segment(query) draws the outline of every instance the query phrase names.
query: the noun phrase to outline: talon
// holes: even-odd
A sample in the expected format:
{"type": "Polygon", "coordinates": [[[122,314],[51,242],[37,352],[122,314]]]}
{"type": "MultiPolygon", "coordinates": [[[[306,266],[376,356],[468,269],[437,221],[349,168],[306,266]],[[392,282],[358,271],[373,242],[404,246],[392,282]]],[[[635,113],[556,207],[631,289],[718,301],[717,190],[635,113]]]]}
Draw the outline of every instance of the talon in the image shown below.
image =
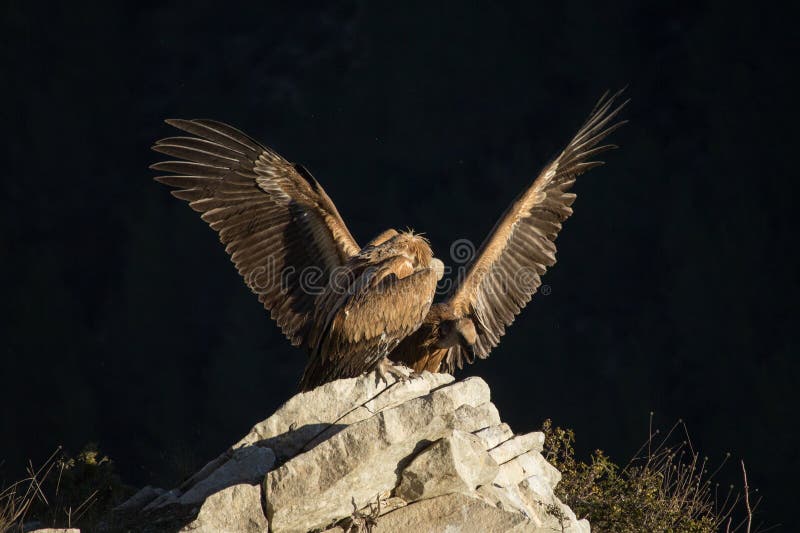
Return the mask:
{"type": "Polygon", "coordinates": [[[415,374],[413,370],[403,365],[392,363],[389,359],[384,357],[378,364],[376,368],[378,379],[388,385],[390,385],[389,376],[395,377],[394,382],[410,380],[415,374]]]}

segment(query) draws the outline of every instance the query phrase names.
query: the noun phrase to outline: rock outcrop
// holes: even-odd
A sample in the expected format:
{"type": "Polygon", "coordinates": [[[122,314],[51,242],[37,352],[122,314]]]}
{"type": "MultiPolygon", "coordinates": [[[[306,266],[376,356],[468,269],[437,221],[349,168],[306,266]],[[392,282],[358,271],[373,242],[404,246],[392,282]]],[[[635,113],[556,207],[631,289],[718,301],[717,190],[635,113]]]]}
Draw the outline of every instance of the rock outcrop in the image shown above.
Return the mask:
{"type": "Polygon", "coordinates": [[[589,525],[558,500],[553,491],[561,474],[542,457],[543,433],[514,435],[491,402],[488,385],[478,377],[455,381],[450,375],[426,373],[406,381],[382,383],[374,373],[357,378],[336,381],[293,397],[231,448],[177,488],[167,491],[147,486],[114,511],[107,524],[109,530],[208,532],[268,532],[277,533],[370,531],[459,532],[589,532],[589,525]]]}

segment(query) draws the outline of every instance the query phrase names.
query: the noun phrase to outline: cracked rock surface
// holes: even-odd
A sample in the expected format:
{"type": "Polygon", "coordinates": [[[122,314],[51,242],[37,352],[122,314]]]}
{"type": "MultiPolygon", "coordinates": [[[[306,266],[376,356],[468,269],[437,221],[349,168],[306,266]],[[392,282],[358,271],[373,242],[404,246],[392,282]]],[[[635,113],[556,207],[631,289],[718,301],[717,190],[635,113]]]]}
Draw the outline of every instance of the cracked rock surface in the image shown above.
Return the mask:
{"type": "Polygon", "coordinates": [[[589,532],[589,522],[577,519],[570,508],[560,502],[553,492],[561,474],[541,456],[544,435],[538,432],[515,436],[491,402],[489,387],[480,377],[455,381],[451,375],[425,373],[409,380],[381,382],[374,373],[330,383],[291,398],[272,415],[178,487],[168,491],[147,486],[116,509],[106,522],[106,531],[180,532],[340,532],[370,529],[374,531],[525,532],[563,531],[568,533],[589,532]]]}

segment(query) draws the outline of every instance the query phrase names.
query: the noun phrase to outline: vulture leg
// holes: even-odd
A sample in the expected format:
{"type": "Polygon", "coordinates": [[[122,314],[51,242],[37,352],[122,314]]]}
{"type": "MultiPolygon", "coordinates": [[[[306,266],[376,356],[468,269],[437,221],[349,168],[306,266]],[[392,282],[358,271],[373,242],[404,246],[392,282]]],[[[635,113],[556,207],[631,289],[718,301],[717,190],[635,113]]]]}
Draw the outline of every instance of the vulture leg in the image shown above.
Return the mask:
{"type": "Polygon", "coordinates": [[[398,381],[404,381],[410,379],[414,373],[411,369],[401,364],[396,364],[387,358],[389,357],[383,357],[376,367],[378,379],[389,385],[389,376],[393,376],[398,381]]]}

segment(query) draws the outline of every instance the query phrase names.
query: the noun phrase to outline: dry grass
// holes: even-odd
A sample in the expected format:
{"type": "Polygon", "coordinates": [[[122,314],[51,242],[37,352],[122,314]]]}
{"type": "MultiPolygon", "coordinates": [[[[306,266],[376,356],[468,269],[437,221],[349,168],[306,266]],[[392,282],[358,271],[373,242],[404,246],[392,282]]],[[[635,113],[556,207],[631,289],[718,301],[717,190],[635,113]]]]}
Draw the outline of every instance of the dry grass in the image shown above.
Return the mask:
{"type": "Polygon", "coordinates": [[[653,431],[651,414],[649,435],[643,446],[624,467],[618,466],[600,450],[596,450],[587,463],[575,459],[573,446],[575,438],[573,431],[554,427],[548,419],[542,428],[546,435],[544,454],[547,459],[562,472],[563,478],[556,491],[558,496],[574,510],[579,518],[588,518],[596,532],[633,533],[656,531],[698,533],[727,532],[752,533],[769,531],[760,526],[753,529],[753,518],[761,500],[757,498],[751,507],[751,489],[748,485],[743,461],[741,465],[744,478],[743,492],[735,492],[732,485],[721,494],[716,478],[729,459],[729,454],[711,471],[708,458],[702,458],[694,448],[685,425],[680,420],[663,437],[658,430],[653,431]]]}
{"type": "Polygon", "coordinates": [[[24,522],[36,523],[44,527],[80,527],[90,530],[110,508],[123,499],[129,491],[120,481],[113,468],[112,462],[97,451],[93,445],[89,445],[74,457],[67,457],[60,447],[36,470],[29,462],[26,477],[0,490],[0,533],[22,532],[24,522]]]}
{"type": "Polygon", "coordinates": [[[58,456],[61,452],[60,446],[39,469],[35,469],[30,462],[27,467],[27,477],[12,484],[0,490],[0,533],[5,533],[17,530],[21,532],[23,523],[37,500],[47,501],[42,488],[42,484],[48,477],[56,466],[58,456]]]}

